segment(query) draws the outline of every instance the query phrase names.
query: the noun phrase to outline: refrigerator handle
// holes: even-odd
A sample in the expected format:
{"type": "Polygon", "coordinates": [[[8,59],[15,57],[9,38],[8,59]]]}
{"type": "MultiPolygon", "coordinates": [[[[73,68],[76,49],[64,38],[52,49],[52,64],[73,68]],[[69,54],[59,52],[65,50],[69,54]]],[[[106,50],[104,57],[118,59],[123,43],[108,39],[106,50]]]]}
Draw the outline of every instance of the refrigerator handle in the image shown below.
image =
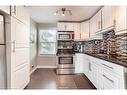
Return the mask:
{"type": "Polygon", "coordinates": [[[15,52],[15,39],[13,42],[13,52],[15,52]]]}

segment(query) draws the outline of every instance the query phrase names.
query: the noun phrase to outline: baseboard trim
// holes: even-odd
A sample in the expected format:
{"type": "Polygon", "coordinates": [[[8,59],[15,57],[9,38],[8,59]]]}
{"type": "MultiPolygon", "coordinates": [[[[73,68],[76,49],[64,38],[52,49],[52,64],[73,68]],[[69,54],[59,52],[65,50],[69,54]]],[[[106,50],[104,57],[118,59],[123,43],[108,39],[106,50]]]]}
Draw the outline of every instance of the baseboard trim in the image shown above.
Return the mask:
{"type": "Polygon", "coordinates": [[[31,72],[30,70],[30,75],[37,69],[37,65],[31,72]]]}
{"type": "Polygon", "coordinates": [[[57,68],[57,66],[36,66],[31,72],[30,70],[30,76],[36,69],[41,68],[57,68]]]}
{"type": "Polygon", "coordinates": [[[37,68],[57,68],[57,66],[37,66],[37,68]]]}

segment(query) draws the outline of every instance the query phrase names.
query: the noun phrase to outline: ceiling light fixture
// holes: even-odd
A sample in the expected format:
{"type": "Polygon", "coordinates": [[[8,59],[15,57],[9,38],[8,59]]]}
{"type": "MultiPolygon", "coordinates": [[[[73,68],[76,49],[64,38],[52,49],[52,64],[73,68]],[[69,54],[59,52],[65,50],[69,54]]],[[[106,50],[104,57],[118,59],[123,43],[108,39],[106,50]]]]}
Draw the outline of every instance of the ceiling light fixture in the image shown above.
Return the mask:
{"type": "Polygon", "coordinates": [[[66,8],[61,8],[61,9],[56,11],[54,14],[55,15],[60,15],[64,16],[68,15],[72,15],[72,14],[71,10],[67,10],[66,8]]]}

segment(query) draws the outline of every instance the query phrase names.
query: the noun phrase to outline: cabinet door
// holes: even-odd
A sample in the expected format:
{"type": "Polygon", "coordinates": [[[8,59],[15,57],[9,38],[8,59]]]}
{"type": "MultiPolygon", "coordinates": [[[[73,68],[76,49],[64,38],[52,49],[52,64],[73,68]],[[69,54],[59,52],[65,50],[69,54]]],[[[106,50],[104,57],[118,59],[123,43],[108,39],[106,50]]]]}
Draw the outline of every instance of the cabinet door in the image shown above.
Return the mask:
{"type": "Polygon", "coordinates": [[[13,31],[12,32],[12,36],[11,34],[12,38],[11,40],[13,41],[11,42],[15,41],[16,47],[29,47],[29,27],[28,27],[23,23],[16,19],[12,17],[13,18],[11,18],[13,22],[12,23],[11,28],[13,31]]]}
{"type": "Polygon", "coordinates": [[[16,68],[25,64],[28,64],[29,62],[29,48],[16,48],[15,53],[15,58],[14,67],[12,68],[16,68]]]}
{"type": "Polygon", "coordinates": [[[16,18],[25,24],[29,26],[30,21],[30,17],[26,8],[22,6],[11,6],[11,16],[12,16],[16,18]]]}
{"type": "Polygon", "coordinates": [[[59,31],[65,31],[65,23],[57,23],[58,32],[59,31]]]}
{"type": "Polygon", "coordinates": [[[17,89],[23,89],[25,87],[27,87],[25,86],[29,83],[30,79],[29,77],[30,71],[29,73],[30,69],[29,71],[29,65],[26,65],[21,68],[15,71],[12,76],[13,76],[13,81],[12,79],[13,83],[13,86],[10,88],[17,89]]]}
{"type": "Polygon", "coordinates": [[[81,25],[81,39],[89,39],[89,21],[84,21],[86,22],[82,22],[81,25]]]}
{"type": "Polygon", "coordinates": [[[6,13],[9,14],[10,14],[10,6],[0,6],[0,10],[1,10],[6,13]]]}
{"type": "Polygon", "coordinates": [[[96,86],[94,87],[98,87],[98,83],[99,75],[99,67],[95,64],[97,63],[94,63],[90,62],[92,63],[91,66],[92,78],[91,82],[92,80],[92,83],[96,86]]]}
{"type": "Polygon", "coordinates": [[[101,25],[102,21],[101,16],[101,10],[94,16],[95,22],[95,32],[101,31],[102,27],[101,25]]]}
{"type": "Polygon", "coordinates": [[[90,36],[91,40],[93,38],[95,38],[95,34],[96,30],[95,32],[96,28],[96,24],[95,19],[93,16],[90,20],[90,36]]]}
{"type": "Polygon", "coordinates": [[[8,85],[8,88],[23,88],[28,84],[29,76],[29,66],[30,68],[29,59],[30,61],[29,56],[29,27],[25,24],[20,21],[14,17],[11,17],[11,32],[10,30],[8,34],[7,32],[8,39],[7,37],[7,64],[10,71],[7,72],[9,72],[8,81],[9,79],[8,83],[9,81],[8,85]],[[11,42],[10,40],[11,38],[11,42]]]}
{"type": "Polygon", "coordinates": [[[84,59],[83,68],[83,72],[87,77],[88,75],[88,68],[89,70],[88,65],[87,55],[84,54],[84,59]]]}
{"type": "Polygon", "coordinates": [[[83,73],[83,68],[84,58],[84,54],[77,54],[79,53],[75,54],[75,73],[83,73]]]}
{"type": "Polygon", "coordinates": [[[95,33],[101,31],[102,29],[101,22],[102,24],[101,15],[101,10],[95,14],[90,20],[90,37],[91,39],[95,38],[95,33]]]}
{"type": "Polygon", "coordinates": [[[80,40],[80,23],[74,23],[74,39],[76,40],[80,40]]]}
{"type": "Polygon", "coordinates": [[[117,32],[127,29],[127,7],[125,6],[118,6],[116,7],[115,8],[115,18],[116,22],[115,31],[117,32]]]}
{"type": "Polygon", "coordinates": [[[114,22],[115,11],[113,6],[104,6],[102,9],[102,29],[110,28],[110,27],[114,26],[115,23],[114,22]]]}
{"type": "Polygon", "coordinates": [[[89,76],[87,76],[90,81],[92,81],[92,76],[91,65],[91,61],[89,60],[91,60],[89,56],[88,57],[87,61],[88,63],[88,70],[87,75],[89,76]]]}
{"type": "Polygon", "coordinates": [[[74,31],[74,24],[72,23],[66,23],[65,26],[65,30],[68,31],[74,31]]]}

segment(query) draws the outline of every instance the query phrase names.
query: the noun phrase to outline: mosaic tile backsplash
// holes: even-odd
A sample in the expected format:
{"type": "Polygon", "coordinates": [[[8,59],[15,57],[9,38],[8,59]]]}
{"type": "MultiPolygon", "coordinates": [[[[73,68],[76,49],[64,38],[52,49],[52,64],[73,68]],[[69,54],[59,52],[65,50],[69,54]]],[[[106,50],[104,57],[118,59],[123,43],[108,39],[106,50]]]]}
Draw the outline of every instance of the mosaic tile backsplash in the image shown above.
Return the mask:
{"type": "Polygon", "coordinates": [[[116,44],[115,39],[116,41],[116,36],[114,31],[110,31],[103,33],[103,35],[102,48],[100,49],[104,50],[104,53],[112,55],[116,55],[116,44]]]}
{"type": "Polygon", "coordinates": [[[116,38],[116,50],[117,58],[125,60],[127,60],[127,33],[123,33],[125,34],[117,35],[116,38]]]}
{"type": "Polygon", "coordinates": [[[89,53],[102,53],[112,55],[118,58],[118,59],[127,60],[127,33],[122,34],[118,35],[117,34],[116,36],[114,31],[111,31],[103,33],[103,39],[101,40],[96,40],[98,39],[94,40],[86,41],[82,42],[82,45],[84,45],[84,52],[89,53]]]}
{"type": "Polygon", "coordinates": [[[90,53],[100,53],[100,50],[102,46],[102,40],[91,40],[86,42],[85,41],[84,50],[85,52],[90,53]]]}

